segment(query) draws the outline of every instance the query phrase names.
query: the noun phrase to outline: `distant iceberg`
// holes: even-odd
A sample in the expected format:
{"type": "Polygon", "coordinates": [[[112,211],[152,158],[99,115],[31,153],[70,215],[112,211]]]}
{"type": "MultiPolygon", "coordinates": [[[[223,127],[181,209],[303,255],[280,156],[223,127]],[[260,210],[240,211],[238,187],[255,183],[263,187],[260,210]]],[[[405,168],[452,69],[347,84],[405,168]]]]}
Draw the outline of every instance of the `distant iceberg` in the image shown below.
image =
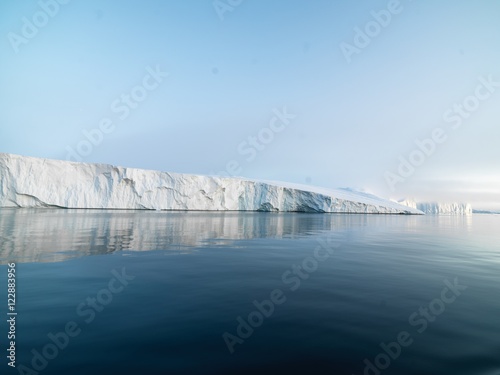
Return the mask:
{"type": "Polygon", "coordinates": [[[455,215],[470,215],[473,213],[472,206],[468,203],[449,203],[427,202],[417,202],[411,199],[405,199],[397,202],[414,209],[418,209],[426,214],[455,215]]]}
{"type": "Polygon", "coordinates": [[[206,176],[161,172],[157,171],[118,167],[105,164],[92,164],[44,159],[0,153],[0,207],[47,207],[101,209],[197,210],[210,211],[259,211],[347,213],[400,214],[423,214],[420,210],[364,193],[360,193],[343,189],[329,189],[285,183],[257,181],[239,178],[206,176]]]}

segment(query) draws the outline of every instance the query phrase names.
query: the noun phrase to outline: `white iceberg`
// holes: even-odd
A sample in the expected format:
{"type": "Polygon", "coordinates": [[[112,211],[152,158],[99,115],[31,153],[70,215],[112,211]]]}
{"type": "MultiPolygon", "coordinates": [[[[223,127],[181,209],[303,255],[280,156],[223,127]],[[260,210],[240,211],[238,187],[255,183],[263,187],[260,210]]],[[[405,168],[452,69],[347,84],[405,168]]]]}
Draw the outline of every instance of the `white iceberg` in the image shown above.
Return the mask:
{"type": "Polygon", "coordinates": [[[193,210],[214,211],[266,211],[344,213],[403,214],[423,214],[420,210],[364,193],[360,193],[343,189],[330,189],[277,182],[254,181],[250,179],[182,174],[120,167],[104,164],[93,164],[35,158],[10,154],[0,153],[0,207],[46,207],[108,209],[193,210]]]}
{"type": "Polygon", "coordinates": [[[472,206],[468,203],[451,203],[429,202],[417,202],[412,199],[399,200],[398,203],[402,204],[411,208],[420,210],[426,214],[453,215],[470,215],[473,213],[472,206]]]}

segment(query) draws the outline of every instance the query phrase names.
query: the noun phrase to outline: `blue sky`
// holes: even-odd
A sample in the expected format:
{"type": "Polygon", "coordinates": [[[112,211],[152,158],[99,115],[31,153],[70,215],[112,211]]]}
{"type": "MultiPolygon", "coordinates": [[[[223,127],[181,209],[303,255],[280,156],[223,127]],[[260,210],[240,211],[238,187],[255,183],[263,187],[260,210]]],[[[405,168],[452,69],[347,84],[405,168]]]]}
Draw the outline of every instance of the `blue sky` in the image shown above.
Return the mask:
{"type": "Polygon", "coordinates": [[[500,208],[500,47],[500,3],[491,1],[398,1],[278,0],[94,1],[7,1],[0,2],[0,88],[0,151],[40,157],[110,163],[125,166],[198,174],[230,173],[246,177],[305,183],[328,187],[360,187],[386,197],[468,201],[478,208],[500,208]],[[443,129],[445,141],[428,143],[427,154],[418,147],[415,140],[431,139],[434,130],[443,129]],[[98,129],[102,121],[109,121],[107,134],[98,129]],[[284,123],[275,113],[288,113],[284,123]],[[401,164],[410,163],[409,172],[404,169],[401,164]],[[93,144],[84,133],[94,135],[93,144]],[[68,155],[70,148],[78,157],[68,155]]]}

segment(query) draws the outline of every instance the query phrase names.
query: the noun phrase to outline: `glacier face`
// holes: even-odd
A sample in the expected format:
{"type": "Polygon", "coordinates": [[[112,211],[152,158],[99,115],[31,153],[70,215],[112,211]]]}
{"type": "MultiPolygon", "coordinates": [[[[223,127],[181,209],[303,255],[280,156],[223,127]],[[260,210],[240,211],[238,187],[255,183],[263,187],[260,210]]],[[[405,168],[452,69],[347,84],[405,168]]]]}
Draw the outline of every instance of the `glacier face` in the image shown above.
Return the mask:
{"type": "Polygon", "coordinates": [[[454,215],[472,215],[472,206],[467,203],[450,203],[428,202],[417,202],[411,199],[407,199],[405,200],[401,200],[397,203],[399,203],[412,208],[417,209],[427,214],[454,215]]]}
{"type": "Polygon", "coordinates": [[[112,209],[200,210],[215,211],[268,211],[346,213],[423,214],[419,210],[373,196],[366,195],[340,189],[327,189],[282,183],[257,181],[228,177],[217,177],[172,173],[121,167],[104,164],[92,164],[36,158],[0,153],[0,207],[46,207],[112,209]]]}

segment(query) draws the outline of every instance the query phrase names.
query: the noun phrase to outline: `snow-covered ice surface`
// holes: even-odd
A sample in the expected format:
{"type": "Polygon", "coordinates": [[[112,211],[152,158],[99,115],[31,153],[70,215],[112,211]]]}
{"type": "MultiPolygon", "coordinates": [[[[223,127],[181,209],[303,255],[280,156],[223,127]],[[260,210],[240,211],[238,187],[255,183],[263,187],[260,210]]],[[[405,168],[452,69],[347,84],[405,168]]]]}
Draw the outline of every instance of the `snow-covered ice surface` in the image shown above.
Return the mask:
{"type": "Polygon", "coordinates": [[[215,211],[223,210],[346,213],[423,214],[420,210],[406,206],[368,194],[342,189],[331,189],[279,182],[255,181],[241,178],[192,175],[119,167],[106,164],[92,164],[36,158],[0,153],[0,207],[51,207],[74,208],[112,209],[200,210],[215,211]]]}
{"type": "Polygon", "coordinates": [[[454,215],[470,215],[473,213],[472,206],[467,203],[450,203],[428,202],[417,202],[411,199],[404,200],[400,200],[398,203],[405,205],[412,208],[420,210],[426,214],[454,215]]]}

